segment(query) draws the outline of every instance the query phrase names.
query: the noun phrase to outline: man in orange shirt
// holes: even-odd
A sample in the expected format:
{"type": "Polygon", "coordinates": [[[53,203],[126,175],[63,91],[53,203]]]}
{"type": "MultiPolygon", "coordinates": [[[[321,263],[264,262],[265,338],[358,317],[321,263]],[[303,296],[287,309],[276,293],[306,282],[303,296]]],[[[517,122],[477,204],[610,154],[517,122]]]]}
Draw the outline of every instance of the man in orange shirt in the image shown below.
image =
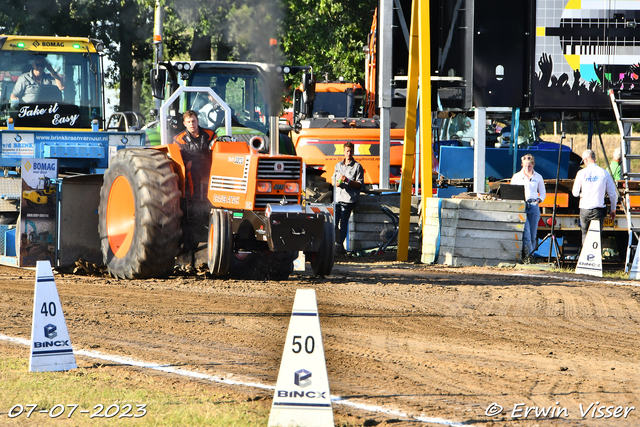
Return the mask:
{"type": "Polygon", "coordinates": [[[198,114],[192,110],[188,110],[183,115],[183,123],[186,129],[174,137],[174,143],[179,144],[186,169],[185,184],[185,196],[202,200],[206,193],[202,191],[201,179],[210,171],[211,162],[210,145],[214,138],[214,131],[199,127],[198,114]]]}
{"type": "Polygon", "coordinates": [[[194,110],[188,110],[183,115],[183,123],[186,129],[174,137],[174,143],[179,145],[185,166],[185,197],[180,205],[183,211],[183,231],[181,255],[185,255],[184,261],[195,268],[195,253],[200,243],[207,234],[208,217],[211,206],[207,198],[207,184],[211,166],[211,144],[215,136],[213,131],[199,126],[198,115],[194,110]]]}

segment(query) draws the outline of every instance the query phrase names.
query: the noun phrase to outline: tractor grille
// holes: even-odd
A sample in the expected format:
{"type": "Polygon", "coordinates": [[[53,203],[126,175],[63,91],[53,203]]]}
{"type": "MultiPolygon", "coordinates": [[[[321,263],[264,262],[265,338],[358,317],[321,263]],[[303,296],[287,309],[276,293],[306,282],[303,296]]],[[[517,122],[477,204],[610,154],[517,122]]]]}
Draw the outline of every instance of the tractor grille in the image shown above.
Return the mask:
{"type": "MultiPolygon", "coordinates": [[[[281,203],[283,199],[283,195],[256,195],[255,204],[255,209],[266,209],[267,204],[277,205],[281,203]]],[[[294,205],[298,204],[298,195],[290,195],[286,197],[286,205],[294,205]]]]}
{"type": "Polygon", "coordinates": [[[300,180],[301,174],[301,160],[297,158],[296,159],[280,158],[260,158],[258,164],[257,179],[284,180],[300,180]]]}

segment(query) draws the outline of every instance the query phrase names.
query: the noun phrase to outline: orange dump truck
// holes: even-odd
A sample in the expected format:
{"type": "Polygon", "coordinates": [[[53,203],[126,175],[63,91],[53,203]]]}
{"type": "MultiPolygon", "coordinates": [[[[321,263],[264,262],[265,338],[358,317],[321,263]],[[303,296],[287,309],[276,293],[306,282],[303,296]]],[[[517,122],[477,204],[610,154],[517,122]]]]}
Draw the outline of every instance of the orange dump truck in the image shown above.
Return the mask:
{"type": "MultiPolygon", "coordinates": [[[[354,158],[363,165],[365,184],[370,188],[375,188],[379,185],[380,169],[380,120],[376,117],[361,117],[365,92],[358,83],[333,82],[311,83],[307,79],[294,93],[293,119],[294,123],[292,137],[298,155],[303,158],[307,166],[307,200],[314,202],[325,203],[331,201],[331,187],[327,183],[333,173],[336,164],[344,158],[343,144],[349,141],[354,144],[355,151],[354,158]],[[309,86],[315,85],[314,95],[306,97],[302,93],[309,93],[309,86]]],[[[404,122],[392,120],[390,146],[390,181],[393,186],[398,184],[401,173],[404,132],[404,122]]]]}

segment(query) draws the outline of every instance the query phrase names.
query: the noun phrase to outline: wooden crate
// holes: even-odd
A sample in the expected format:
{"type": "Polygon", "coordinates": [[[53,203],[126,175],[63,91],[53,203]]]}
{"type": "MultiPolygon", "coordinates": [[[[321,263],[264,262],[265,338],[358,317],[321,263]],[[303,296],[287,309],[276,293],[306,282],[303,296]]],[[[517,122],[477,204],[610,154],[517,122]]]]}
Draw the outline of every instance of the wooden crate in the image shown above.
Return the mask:
{"type": "Polygon", "coordinates": [[[514,201],[487,201],[468,199],[444,199],[432,198],[427,200],[427,206],[423,231],[424,238],[422,244],[422,262],[457,266],[486,265],[496,265],[502,262],[521,262],[522,238],[525,220],[525,203],[514,201]]]}
{"type": "MultiPolygon", "coordinates": [[[[349,240],[347,248],[351,251],[364,250],[379,247],[383,241],[379,236],[386,230],[394,230],[393,224],[390,218],[382,212],[381,207],[386,205],[394,214],[399,215],[400,198],[400,194],[376,195],[366,195],[362,194],[352,212],[349,224],[349,240]]],[[[418,234],[419,226],[418,205],[419,201],[419,197],[412,197],[411,207],[410,228],[409,247],[417,249],[420,247],[420,243],[418,234]]],[[[390,245],[397,246],[397,240],[390,245]]]]}

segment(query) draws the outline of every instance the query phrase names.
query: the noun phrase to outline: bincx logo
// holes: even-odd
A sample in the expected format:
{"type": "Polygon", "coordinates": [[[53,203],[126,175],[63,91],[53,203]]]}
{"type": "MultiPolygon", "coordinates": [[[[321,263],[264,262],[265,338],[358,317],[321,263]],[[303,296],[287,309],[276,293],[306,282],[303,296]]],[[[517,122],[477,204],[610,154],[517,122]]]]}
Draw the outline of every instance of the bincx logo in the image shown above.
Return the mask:
{"type": "Polygon", "coordinates": [[[297,371],[294,374],[294,383],[298,386],[302,388],[304,388],[311,385],[312,381],[311,380],[312,373],[304,369],[302,369],[297,371]]]}
{"type": "Polygon", "coordinates": [[[51,339],[57,337],[57,328],[54,324],[49,324],[44,327],[44,334],[46,338],[51,339]]]}

